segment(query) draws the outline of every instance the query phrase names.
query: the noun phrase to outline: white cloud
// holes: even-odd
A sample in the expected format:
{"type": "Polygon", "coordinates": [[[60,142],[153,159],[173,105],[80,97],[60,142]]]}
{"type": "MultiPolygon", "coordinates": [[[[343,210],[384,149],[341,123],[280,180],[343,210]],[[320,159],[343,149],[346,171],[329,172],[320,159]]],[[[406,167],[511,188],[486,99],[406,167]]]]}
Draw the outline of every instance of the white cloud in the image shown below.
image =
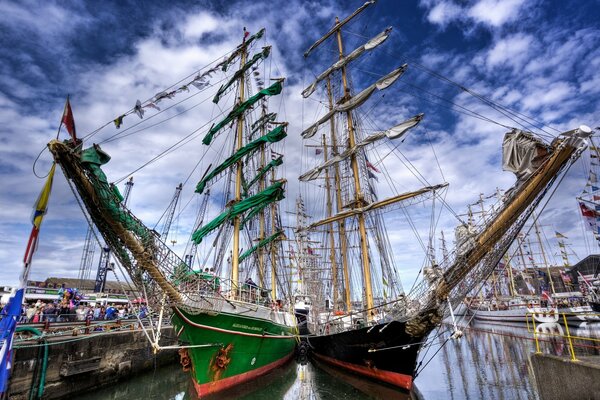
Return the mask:
{"type": "Polygon", "coordinates": [[[534,57],[534,49],[535,45],[533,36],[524,34],[515,34],[498,40],[488,52],[486,60],[488,67],[492,68],[506,65],[511,66],[514,68],[519,68],[528,60],[534,57]]]}
{"type": "Polygon", "coordinates": [[[475,22],[486,24],[494,27],[498,27],[504,24],[518,19],[520,11],[526,2],[526,0],[480,0],[467,10],[467,15],[472,18],[475,22]]]}
{"type": "Polygon", "coordinates": [[[433,6],[430,10],[427,16],[428,21],[432,23],[437,24],[444,26],[448,23],[458,18],[460,14],[464,12],[462,8],[458,5],[450,1],[441,1],[433,6]]]}
{"type": "Polygon", "coordinates": [[[187,18],[182,28],[182,31],[187,38],[194,39],[198,39],[203,35],[214,31],[221,26],[227,25],[227,21],[221,18],[218,18],[214,15],[202,12],[196,15],[192,15],[187,18]]]}
{"type": "Polygon", "coordinates": [[[444,27],[453,22],[462,22],[466,25],[478,24],[491,29],[497,29],[508,23],[516,21],[520,19],[524,11],[532,7],[534,2],[529,2],[526,0],[479,0],[464,2],[453,0],[421,0],[420,5],[428,10],[427,20],[432,23],[444,27]]]}

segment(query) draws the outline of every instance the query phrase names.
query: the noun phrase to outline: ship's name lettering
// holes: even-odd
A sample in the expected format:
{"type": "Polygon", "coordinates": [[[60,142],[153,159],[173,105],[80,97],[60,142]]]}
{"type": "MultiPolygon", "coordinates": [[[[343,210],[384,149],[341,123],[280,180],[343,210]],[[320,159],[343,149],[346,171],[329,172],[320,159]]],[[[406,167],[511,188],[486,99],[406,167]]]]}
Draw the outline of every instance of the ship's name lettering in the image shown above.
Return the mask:
{"type": "Polygon", "coordinates": [[[231,326],[234,328],[239,328],[247,330],[258,331],[262,331],[262,328],[258,327],[255,327],[239,324],[236,323],[231,326]]]}

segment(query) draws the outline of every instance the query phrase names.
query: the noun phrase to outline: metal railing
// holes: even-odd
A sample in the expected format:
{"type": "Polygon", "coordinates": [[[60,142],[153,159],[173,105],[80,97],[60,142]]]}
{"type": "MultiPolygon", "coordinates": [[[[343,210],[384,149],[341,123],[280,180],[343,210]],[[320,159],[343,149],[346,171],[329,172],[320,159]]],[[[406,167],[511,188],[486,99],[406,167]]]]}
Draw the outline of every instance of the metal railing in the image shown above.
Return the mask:
{"type": "MultiPolygon", "coordinates": [[[[536,323],[535,315],[538,313],[527,313],[526,318],[528,331],[533,333],[536,349],[536,354],[541,354],[543,353],[540,348],[540,336],[545,337],[552,337],[564,339],[568,344],[569,352],[571,361],[576,362],[580,360],[576,357],[574,340],[593,342],[594,347],[600,347],[600,337],[592,337],[588,336],[572,335],[569,324],[569,319],[585,317],[583,318],[589,318],[590,322],[595,322],[593,326],[600,328],[600,323],[596,322],[600,320],[600,313],[589,312],[591,313],[559,313],[559,321],[561,326],[564,327],[564,334],[560,330],[557,332],[540,332],[538,328],[545,323],[536,323]]],[[[575,322],[571,321],[571,324],[578,324],[575,322]]]]}

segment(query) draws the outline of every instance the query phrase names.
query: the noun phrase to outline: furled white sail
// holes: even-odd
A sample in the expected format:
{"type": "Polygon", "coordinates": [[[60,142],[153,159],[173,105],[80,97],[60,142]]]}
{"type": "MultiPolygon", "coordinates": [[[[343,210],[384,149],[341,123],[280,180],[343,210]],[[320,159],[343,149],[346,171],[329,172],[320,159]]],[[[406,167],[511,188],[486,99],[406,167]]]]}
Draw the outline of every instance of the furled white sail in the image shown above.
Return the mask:
{"type": "Polygon", "coordinates": [[[337,112],[347,112],[363,104],[372,94],[376,90],[384,90],[390,86],[404,73],[407,68],[407,64],[406,63],[380,79],[376,82],[348,100],[337,105],[324,116],[308,128],[302,132],[302,137],[306,139],[312,137],[317,131],[319,126],[327,121],[337,112]]]}
{"type": "Polygon", "coordinates": [[[346,56],[340,59],[329,68],[320,74],[313,83],[302,92],[303,97],[306,98],[310,96],[316,89],[318,83],[325,79],[328,75],[344,66],[359,57],[364,51],[373,49],[384,42],[388,38],[392,28],[388,27],[387,29],[376,36],[363,45],[359,47],[346,56]]]}
{"type": "Polygon", "coordinates": [[[322,171],[327,168],[346,159],[363,147],[367,145],[375,142],[385,137],[392,139],[396,139],[401,137],[410,129],[416,126],[423,118],[425,114],[419,114],[385,131],[378,132],[367,137],[353,147],[345,150],[344,152],[329,159],[324,163],[308,171],[299,177],[299,180],[306,181],[317,179],[322,171]]]}

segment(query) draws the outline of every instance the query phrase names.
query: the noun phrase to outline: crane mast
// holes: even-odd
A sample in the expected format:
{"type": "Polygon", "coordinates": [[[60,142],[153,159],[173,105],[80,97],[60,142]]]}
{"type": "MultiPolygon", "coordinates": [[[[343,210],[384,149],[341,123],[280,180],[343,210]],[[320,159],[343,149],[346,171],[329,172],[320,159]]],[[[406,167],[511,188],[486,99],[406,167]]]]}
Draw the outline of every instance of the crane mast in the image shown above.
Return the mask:
{"type": "MultiPolygon", "coordinates": [[[[167,209],[166,213],[166,217],[161,233],[161,239],[166,242],[175,213],[182,189],[182,182],[176,188],[174,195],[167,209]]],[[[173,240],[173,245],[175,242],[173,240]]]]}
{"type": "MultiPolygon", "coordinates": [[[[114,264],[110,263],[110,258],[111,252],[109,247],[105,244],[102,248],[97,272],[95,281],[94,292],[99,293],[104,292],[108,271],[114,270],[113,269],[114,264]]],[[[93,231],[93,229],[90,225],[86,238],[86,243],[84,247],[84,254],[86,250],[91,248],[91,257],[88,261],[91,269],[91,263],[93,259],[94,247],[91,242],[93,231]]],[[[133,177],[130,177],[125,186],[123,205],[126,206],[130,197],[131,191],[134,184],[133,181],[133,177]]],[[[81,278],[81,272],[80,275],[80,281],[86,278],[81,278]]]]}
{"type": "MultiPolygon", "coordinates": [[[[196,218],[193,231],[198,230],[202,226],[206,212],[207,207],[210,193],[210,190],[207,190],[203,196],[200,204],[199,211],[196,218]]],[[[191,244],[189,252],[186,247],[185,258],[186,263],[190,269],[193,269],[194,258],[195,258],[198,245],[194,242],[190,240],[188,243],[191,244]]]]}

